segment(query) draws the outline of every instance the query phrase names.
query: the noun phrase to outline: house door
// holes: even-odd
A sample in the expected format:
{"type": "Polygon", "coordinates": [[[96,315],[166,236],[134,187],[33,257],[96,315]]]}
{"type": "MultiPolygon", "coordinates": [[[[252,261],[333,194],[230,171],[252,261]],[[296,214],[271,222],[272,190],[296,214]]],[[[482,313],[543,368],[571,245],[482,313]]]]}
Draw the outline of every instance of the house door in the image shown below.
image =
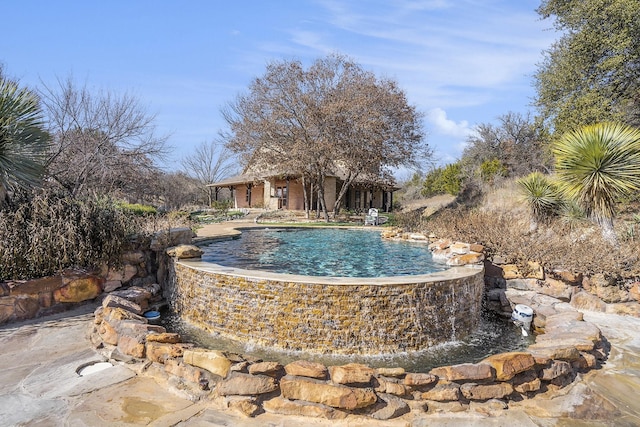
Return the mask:
{"type": "Polygon", "coordinates": [[[277,187],[276,191],[276,195],[278,199],[278,209],[288,208],[286,207],[288,206],[287,199],[287,187],[285,186],[280,186],[282,187],[277,187]]]}

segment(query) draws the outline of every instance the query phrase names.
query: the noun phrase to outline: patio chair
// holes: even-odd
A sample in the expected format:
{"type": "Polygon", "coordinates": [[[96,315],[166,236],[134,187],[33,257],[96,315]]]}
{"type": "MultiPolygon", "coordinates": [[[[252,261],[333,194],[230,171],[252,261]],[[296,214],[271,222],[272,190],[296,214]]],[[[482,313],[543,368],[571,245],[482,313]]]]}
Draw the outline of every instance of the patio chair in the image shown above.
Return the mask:
{"type": "Polygon", "coordinates": [[[379,223],[378,209],[374,208],[370,208],[366,216],[365,217],[365,221],[364,225],[372,225],[377,226],[379,223]]]}

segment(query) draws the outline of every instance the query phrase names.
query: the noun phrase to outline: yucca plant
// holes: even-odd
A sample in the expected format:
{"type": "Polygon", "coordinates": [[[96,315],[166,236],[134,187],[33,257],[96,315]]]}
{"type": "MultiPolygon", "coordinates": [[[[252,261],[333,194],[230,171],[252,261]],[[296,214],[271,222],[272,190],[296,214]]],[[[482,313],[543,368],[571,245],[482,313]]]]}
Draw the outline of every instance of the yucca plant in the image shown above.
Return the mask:
{"type": "Polygon", "coordinates": [[[600,225],[604,239],[615,245],[617,241],[613,226],[616,202],[618,198],[640,190],[640,130],[625,125],[613,123],[602,123],[583,127],[565,134],[553,145],[552,150],[556,160],[556,172],[563,192],[569,197],[575,200],[584,211],[586,215],[600,225]]]}
{"type": "Polygon", "coordinates": [[[538,223],[548,221],[551,217],[556,215],[561,207],[563,202],[557,185],[546,176],[538,172],[534,172],[526,176],[519,179],[517,183],[531,211],[532,220],[530,229],[533,231],[537,229],[538,223]]]}
{"type": "Polygon", "coordinates": [[[48,135],[44,130],[43,120],[37,97],[34,93],[26,89],[20,89],[16,83],[0,76],[0,203],[5,199],[7,191],[20,187],[30,187],[38,184],[44,171],[44,159],[48,145],[48,135]]]}

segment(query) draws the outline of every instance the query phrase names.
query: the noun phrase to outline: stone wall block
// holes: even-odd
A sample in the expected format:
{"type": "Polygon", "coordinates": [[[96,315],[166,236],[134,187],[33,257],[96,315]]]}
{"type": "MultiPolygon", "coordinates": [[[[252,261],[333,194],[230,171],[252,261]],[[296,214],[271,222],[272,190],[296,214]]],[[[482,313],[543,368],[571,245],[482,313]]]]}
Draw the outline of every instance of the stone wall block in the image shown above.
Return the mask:
{"type": "Polygon", "coordinates": [[[541,386],[541,382],[536,371],[530,370],[517,375],[512,379],[511,383],[515,391],[519,393],[525,393],[534,392],[540,390],[541,386]]]}
{"type": "Polygon", "coordinates": [[[434,383],[438,380],[437,376],[429,373],[407,373],[404,379],[404,384],[411,387],[417,387],[426,386],[430,385],[434,383]]]}
{"type": "Polygon", "coordinates": [[[166,250],[166,254],[177,259],[183,259],[200,258],[204,252],[199,247],[192,245],[181,245],[174,247],[172,247],[166,250]]]}
{"type": "Polygon", "coordinates": [[[500,381],[507,381],[511,379],[516,375],[527,370],[532,369],[535,365],[535,361],[532,355],[527,352],[510,352],[493,355],[487,358],[482,362],[491,365],[495,369],[496,379],[500,381]]]}
{"type": "Polygon", "coordinates": [[[379,402],[384,403],[381,408],[370,414],[370,417],[379,420],[387,420],[399,417],[411,411],[407,403],[403,400],[395,396],[387,394],[378,394],[379,402]]]}
{"type": "Polygon", "coordinates": [[[0,297],[0,324],[6,323],[10,320],[15,317],[15,303],[16,297],[6,296],[2,296],[4,297],[0,297]]]}
{"type": "Polygon", "coordinates": [[[103,320],[98,327],[98,333],[101,339],[106,343],[112,345],[117,345],[119,337],[119,335],[115,327],[107,320],[103,320]]]}
{"type": "Polygon", "coordinates": [[[571,305],[579,310],[585,310],[602,312],[606,312],[606,303],[596,296],[590,293],[583,291],[579,291],[581,292],[574,293],[571,300],[571,305]]]}
{"type": "Polygon", "coordinates": [[[37,295],[33,297],[25,295],[22,295],[15,298],[14,303],[14,315],[16,320],[22,320],[34,318],[37,314],[40,309],[39,299],[37,295]]]}
{"type": "Polygon", "coordinates": [[[473,364],[469,363],[440,367],[432,369],[429,373],[448,381],[472,381],[493,380],[495,377],[495,372],[491,365],[484,363],[473,364]]]}
{"type": "Polygon", "coordinates": [[[259,414],[262,410],[260,403],[256,397],[252,396],[226,396],[225,401],[227,408],[232,409],[241,414],[248,417],[254,417],[259,414]]]}
{"type": "Polygon", "coordinates": [[[493,384],[483,384],[467,383],[460,386],[460,389],[464,397],[470,400],[480,400],[482,401],[492,399],[501,399],[513,393],[514,390],[512,385],[505,382],[493,384]]]}
{"type": "Polygon", "coordinates": [[[460,388],[460,384],[446,382],[442,382],[437,384],[429,390],[420,394],[420,398],[423,400],[429,400],[441,402],[446,401],[455,401],[460,399],[461,395],[460,388]]]}
{"type": "Polygon", "coordinates": [[[139,315],[143,314],[143,310],[140,305],[134,302],[128,300],[124,298],[110,294],[103,300],[102,305],[104,307],[122,308],[123,309],[139,315]]]}
{"type": "Polygon", "coordinates": [[[284,376],[284,370],[283,365],[277,362],[271,361],[265,361],[252,364],[248,367],[248,372],[253,375],[264,375],[271,376],[277,378],[284,376]]]}
{"type": "Polygon", "coordinates": [[[280,386],[283,397],[293,400],[302,400],[326,405],[331,407],[351,410],[359,408],[363,408],[374,404],[377,400],[377,396],[372,388],[354,388],[336,384],[331,384],[318,380],[301,377],[295,377],[287,375],[281,379],[280,386]]]}
{"type": "Polygon", "coordinates": [[[192,349],[185,349],[183,356],[183,360],[187,363],[194,366],[199,367],[223,378],[226,378],[230,371],[233,362],[227,358],[222,352],[218,351],[199,348],[194,348],[192,349]]]}
{"type": "Polygon", "coordinates": [[[284,415],[304,416],[308,417],[321,418],[332,420],[339,419],[344,419],[348,414],[347,412],[322,404],[297,400],[293,401],[279,396],[272,399],[263,401],[263,409],[268,413],[284,415]]]}
{"type": "Polygon", "coordinates": [[[29,280],[22,282],[15,282],[15,286],[10,287],[10,295],[36,295],[42,292],[52,292],[62,287],[63,285],[62,276],[58,275],[54,276],[51,276],[29,280]]]}
{"type": "Polygon", "coordinates": [[[339,366],[333,366],[329,367],[330,377],[334,383],[343,384],[370,384],[371,381],[375,373],[374,369],[362,364],[350,363],[350,364],[339,366]]]}
{"type": "Polygon", "coordinates": [[[118,340],[117,347],[120,352],[127,355],[138,358],[145,358],[145,348],[144,339],[138,337],[134,337],[127,335],[121,335],[118,340]]]}
{"type": "Polygon", "coordinates": [[[400,367],[381,367],[375,369],[375,374],[378,375],[388,377],[396,377],[394,378],[404,377],[406,373],[405,369],[400,367]]]}
{"type": "Polygon", "coordinates": [[[80,302],[93,299],[102,293],[104,280],[97,276],[84,276],[86,277],[75,278],[62,287],[53,291],[54,300],[59,303],[71,303],[80,302]]]}
{"type": "Polygon", "coordinates": [[[145,347],[146,353],[146,357],[150,360],[159,363],[163,363],[170,358],[177,358],[183,356],[184,351],[192,347],[192,345],[183,343],[169,344],[154,342],[147,342],[145,347]]]}
{"type": "Polygon", "coordinates": [[[255,375],[239,373],[234,373],[217,385],[217,393],[222,396],[237,395],[247,396],[265,394],[270,393],[278,389],[278,383],[273,377],[262,375],[255,375]]]}
{"type": "Polygon", "coordinates": [[[175,344],[180,342],[182,337],[177,333],[171,333],[167,332],[163,333],[159,333],[151,332],[146,337],[146,342],[155,342],[171,344],[175,344]]]}
{"type": "Polygon", "coordinates": [[[556,378],[573,373],[573,369],[571,363],[564,361],[558,360],[554,360],[549,366],[541,370],[539,374],[539,378],[545,381],[550,381],[556,378]]]}

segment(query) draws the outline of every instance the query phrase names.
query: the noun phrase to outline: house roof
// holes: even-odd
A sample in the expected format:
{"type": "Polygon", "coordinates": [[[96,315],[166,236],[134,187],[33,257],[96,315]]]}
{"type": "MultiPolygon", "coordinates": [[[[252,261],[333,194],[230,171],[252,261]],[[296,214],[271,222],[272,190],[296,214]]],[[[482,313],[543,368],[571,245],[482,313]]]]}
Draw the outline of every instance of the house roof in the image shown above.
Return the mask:
{"type": "Polygon", "coordinates": [[[246,174],[239,175],[227,178],[215,183],[209,184],[206,186],[213,187],[224,187],[236,185],[241,184],[246,184],[255,182],[263,180],[263,178],[254,175],[246,174]]]}

